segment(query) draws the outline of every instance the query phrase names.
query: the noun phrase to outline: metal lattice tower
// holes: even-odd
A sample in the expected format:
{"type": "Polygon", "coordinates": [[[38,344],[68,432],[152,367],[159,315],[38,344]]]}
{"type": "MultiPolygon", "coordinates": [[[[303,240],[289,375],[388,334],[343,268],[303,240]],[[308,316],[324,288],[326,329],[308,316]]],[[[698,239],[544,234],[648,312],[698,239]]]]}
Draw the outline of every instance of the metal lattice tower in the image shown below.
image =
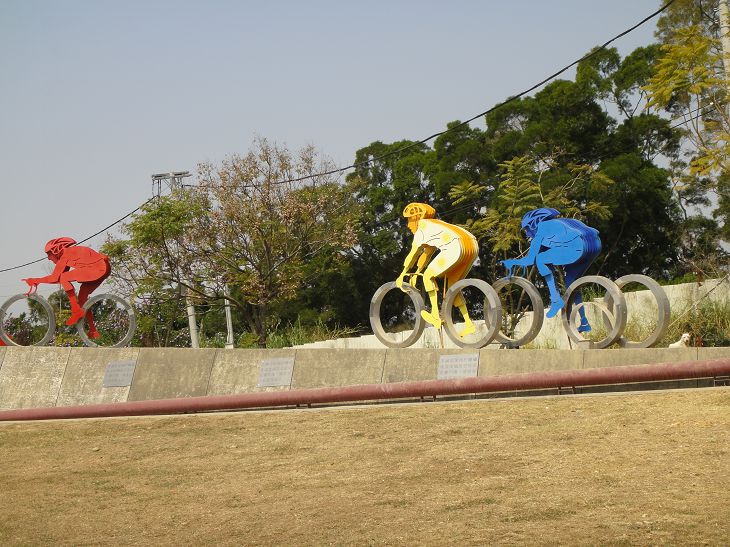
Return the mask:
{"type": "Polygon", "coordinates": [[[180,171],[176,172],[162,173],[152,175],[152,187],[153,195],[160,197],[163,190],[163,183],[165,184],[165,188],[171,191],[182,188],[183,186],[183,179],[192,176],[189,171],[180,171]]]}

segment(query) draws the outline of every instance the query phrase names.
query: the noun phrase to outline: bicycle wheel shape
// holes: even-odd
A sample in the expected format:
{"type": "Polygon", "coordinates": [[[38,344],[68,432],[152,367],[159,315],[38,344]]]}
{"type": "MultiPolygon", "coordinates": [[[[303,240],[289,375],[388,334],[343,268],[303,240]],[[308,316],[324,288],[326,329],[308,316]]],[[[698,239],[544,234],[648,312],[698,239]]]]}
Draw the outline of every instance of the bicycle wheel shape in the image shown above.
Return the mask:
{"type": "Polygon", "coordinates": [[[623,333],[627,320],[627,310],[624,297],[616,284],[609,279],[601,276],[586,276],[578,279],[569,286],[564,295],[565,305],[561,312],[562,323],[570,339],[577,343],[591,341],[594,348],[601,349],[608,347],[617,341],[623,333]],[[591,319],[591,338],[585,338],[576,325],[576,319],[581,309],[585,310],[594,307],[591,319]],[[583,294],[583,302],[577,305],[572,302],[579,288],[583,294]],[[591,291],[586,291],[581,288],[592,285],[596,288],[591,291]]]}
{"type": "Polygon", "coordinates": [[[129,345],[134,335],[136,327],[136,317],[132,306],[125,300],[115,295],[109,294],[99,294],[89,299],[82,308],[86,311],[91,311],[97,336],[89,331],[90,325],[86,316],[76,323],[77,332],[85,344],[90,347],[124,347],[129,345]]]}
{"type": "Polygon", "coordinates": [[[501,278],[491,285],[499,296],[501,307],[501,315],[500,330],[495,334],[495,339],[505,346],[513,348],[523,346],[536,338],[542,327],[544,319],[544,304],[538,290],[528,279],[516,276],[501,278]],[[523,333],[520,337],[515,336],[518,332],[523,333]],[[507,332],[513,332],[512,337],[508,336],[507,332]]]}
{"type": "Polygon", "coordinates": [[[424,308],[424,301],[419,291],[410,285],[404,284],[405,292],[401,291],[394,282],[388,282],[378,288],[371,300],[369,314],[371,327],[377,339],[387,347],[394,348],[402,348],[411,346],[420,338],[425,327],[425,322],[421,316],[421,312],[424,308]],[[384,307],[387,315],[384,321],[381,315],[384,307]]]}
{"type": "Polygon", "coordinates": [[[46,299],[36,294],[27,295],[23,294],[18,294],[7,300],[0,308],[0,337],[7,346],[42,346],[48,344],[55,334],[56,323],[54,310],[46,299]]]}
{"type": "MultiPolygon", "coordinates": [[[[640,302],[638,296],[628,297],[633,307],[640,308],[644,311],[656,307],[657,319],[656,325],[652,332],[645,339],[638,341],[631,341],[627,337],[622,335],[619,340],[619,345],[624,348],[650,348],[662,339],[668,327],[671,312],[669,300],[664,290],[656,281],[649,277],[641,274],[630,274],[622,277],[614,281],[621,291],[631,283],[639,284],[649,289],[654,299],[654,303],[644,299],[642,295],[640,302]]],[[[627,293],[632,296],[635,293],[627,293]]]]}
{"type": "Polygon", "coordinates": [[[499,329],[501,316],[501,305],[497,293],[492,286],[480,279],[463,279],[453,284],[448,290],[443,300],[441,313],[447,335],[458,346],[464,348],[481,348],[488,344],[495,336],[499,329]],[[455,322],[463,320],[460,310],[454,305],[459,294],[464,298],[475,332],[463,335],[466,325],[462,324],[458,329],[455,322]]]}

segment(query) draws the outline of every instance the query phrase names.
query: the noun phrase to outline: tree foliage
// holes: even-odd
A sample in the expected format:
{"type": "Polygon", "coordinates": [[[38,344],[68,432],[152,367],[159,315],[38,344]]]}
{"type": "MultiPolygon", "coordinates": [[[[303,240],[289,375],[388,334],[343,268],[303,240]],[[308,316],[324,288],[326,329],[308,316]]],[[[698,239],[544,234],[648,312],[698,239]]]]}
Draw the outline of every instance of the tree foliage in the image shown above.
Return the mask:
{"type": "Polygon", "coordinates": [[[678,161],[681,133],[651,107],[647,108],[649,97],[645,85],[654,72],[659,46],[652,45],[639,49],[622,59],[615,49],[600,50],[579,65],[575,81],[557,80],[533,96],[514,100],[486,115],[486,130],[452,121],[431,146],[409,141],[375,142],[359,150],[355,159],[358,169],[347,178],[362,209],[359,244],[348,254],[347,285],[356,298],[347,321],[366,322],[369,298],[379,285],[394,278],[412,238],[401,217],[401,210],[410,201],[424,201],[433,205],[442,219],[467,226],[480,240],[480,262],[472,274],[490,279],[504,275],[498,262],[510,254],[522,252],[526,242],[520,231],[520,217],[530,208],[553,205],[566,216],[580,218],[600,230],[607,250],[595,266],[603,275],[614,276],[642,271],[660,278],[672,277],[684,267],[679,262],[680,233],[676,228],[681,216],[668,171],[655,163],[678,161]]]}
{"type": "Polygon", "coordinates": [[[250,333],[254,333],[260,346],[264,346],[272,326],[278,322],[280,313],[317,274],[309,267],[312,262],[338,259],[339,253],[355,243],[355,210],[349,192],[332,176],[318,175],[301,182],[297,179],[330,170],[331,166],[310,146],[295,155],[284,147],[260,138],[246,155],[232,155],[219,165],[208,163],[199,166],[199,186],[191,190],[179,190],[148,205],[122,229],[127,238],[107,242],[104,250],[113,258],[117,281],[123,282],[158,309],[175,295],[179,306],[186,295],[202,306],[220,305],[225,298],[238,310],[250,333]],[[224,293],[225,284],[233,288],[227,297],[224,293]]]}
{"type": "MultiPolygon", "coordinates": [[[[311,146],[296,154],[260,138],[247,154],[199,167],[200,186],[194,191],[181,191],[150,204],[124,228],[124,237],[106,244],[119,280],[135,290],[157,330],[173,308],[181,310],[185,296],[192,294],[204,316],[204,331],[220,329],[223,285],[230,286],[235,319],[263,346],[272,330],[285,324],[367,326],[370,298],[379,285],[396,277],[412,239],[401,213],[408,202],[419,201],[433,205],[441,219],[468,227],[480,240],[479,261],[472,275],[492,281],[504,274],[499,260],[522,253],[527,244],[519,225],[525,211],[543,206],[555,207],[566,217],[579,218],[600,231],[604,251],[594,263],[593,272],[612,277],[639,272],[665,279],[684,274],[697,265],[700,254],[718,252],[717,239],[728,231],[708,215],[697,215],[696,208],[709,206],[708,188],[718,193],[716,218],[723,221],[730,208],[730,184],[726,179],[725,94],[717,54],[716,27],[689,0],[676,0],[659,24],[660,43],[638,48],[623,59],[615,49],[597,49],[578,65],[575,80],[556,80],[532,96],[514,100],[486,114],[484,129],[454,120],[432,144],[407,140],[369,143],[355,153],[355,168],[343,184],[331,175],[316,175],[332,168],[311,146]],[[697,123],[690,132],[677,125],[679,119],[697,123]],[[689,119],[698,108],[701,114],[696,120],[689,119]]],[[[145,330],[147,338],[171,343],[185,333],[184,314],[183,321],[168,321],[168,333],[145,330]]]]}
{"type": "Polygon", "coordinates": [[[650,97],[649,106],[663,110],[682,126],[681,154],[671,160],[672,188],[683,216],[681,260],[697,269],[698,251],[719,258],[724,254],[717,241],[725,232],[712,217],[727,225],[730,209],[722,197],[724,180],[730,166],[730,118],[728,114],[728,76],[730,65],[722,53],[717,0],[704,2],[676,0],[658,22],[658,35],[661,46],[654,72],[644,87],[650,97]],[[716,193],[718,206],[712,215],[708,214],[713,202],[712,195],[716,193]]]}

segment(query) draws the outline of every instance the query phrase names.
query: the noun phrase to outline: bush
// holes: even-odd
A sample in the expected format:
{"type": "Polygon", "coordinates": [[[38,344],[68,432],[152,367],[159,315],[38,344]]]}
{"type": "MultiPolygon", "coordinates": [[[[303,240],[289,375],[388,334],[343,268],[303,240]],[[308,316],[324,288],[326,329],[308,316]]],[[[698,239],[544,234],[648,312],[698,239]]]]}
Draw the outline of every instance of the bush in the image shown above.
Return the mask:
{"type": "Polygon", "coordinates": [[[730,346],[730,300],[713,300],[706,298],[693,308],[691,303],[684,303],[672,312],[672,319],[670,323],[670,327],[660,345],[666,345],[679,339],[682,333],[686,332],[690,334],[692,339],[691,345],[715,347],[730,346]]]}
{"type": "Polygon", "coordinates": [[[297,321],[296,323],[287,325],[286,327],[278,329],[269,335],[267,343],[267,348],[280,348],[326,340],[354,336],[359,334],[359,329],[350,327],[341,327],[337,325],[331,327],[320,321],[310,326],[303,326],[301,322],[297,321]]]}

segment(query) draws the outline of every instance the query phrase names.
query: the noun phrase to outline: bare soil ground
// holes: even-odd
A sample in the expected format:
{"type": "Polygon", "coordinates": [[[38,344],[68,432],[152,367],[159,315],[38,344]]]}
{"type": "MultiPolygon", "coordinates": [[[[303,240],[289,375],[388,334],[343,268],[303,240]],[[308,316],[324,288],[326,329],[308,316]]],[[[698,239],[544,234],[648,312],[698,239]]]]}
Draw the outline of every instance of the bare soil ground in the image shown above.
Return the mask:
{"type": "Polygon", "coordinates": [[[698,390],[615,395],[535,398],[143,418],[0,424],[0,544],[138,545],[142,544],[301,545],[555,545],[727,545],[730,541],[730,387],[698,390]]]}

